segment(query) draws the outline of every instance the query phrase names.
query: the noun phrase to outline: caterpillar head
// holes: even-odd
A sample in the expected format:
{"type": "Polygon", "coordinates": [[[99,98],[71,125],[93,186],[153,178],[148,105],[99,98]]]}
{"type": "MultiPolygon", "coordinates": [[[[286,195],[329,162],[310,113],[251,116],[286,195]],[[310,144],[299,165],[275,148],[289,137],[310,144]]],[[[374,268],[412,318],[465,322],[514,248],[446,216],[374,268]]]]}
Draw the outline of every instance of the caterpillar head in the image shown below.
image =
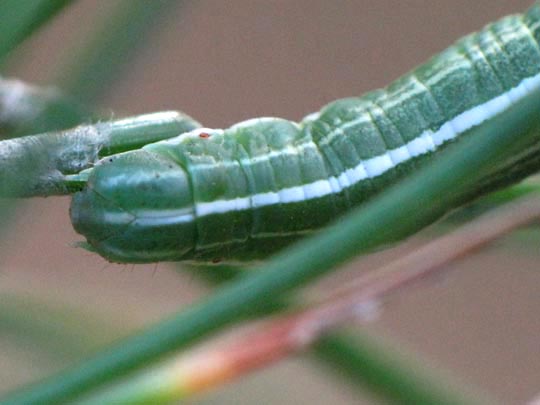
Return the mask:
{"type": "Polygon", "coordinates": [[[90,174],[85,188],[73,197],[70,212],[73,225],[76,231],[85,236],[90,247],[110,261],[139,263],[159,261],[180,260],[194,248],[196,235],[193,211],[193,199],[188,177],[183,168],[170,158],[145,150],[138,150],[120,154],[104,159],[97,164],[90,174]]]}

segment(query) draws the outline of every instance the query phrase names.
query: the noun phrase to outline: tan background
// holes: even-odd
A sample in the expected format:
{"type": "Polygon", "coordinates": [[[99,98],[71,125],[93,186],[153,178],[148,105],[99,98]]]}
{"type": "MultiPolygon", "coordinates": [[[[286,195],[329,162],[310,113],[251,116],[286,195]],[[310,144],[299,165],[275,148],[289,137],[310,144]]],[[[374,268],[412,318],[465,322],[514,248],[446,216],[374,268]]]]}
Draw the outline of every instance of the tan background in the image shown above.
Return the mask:
{"type": "MultiPolygon", "coordinates": [[[[524,10],[531,0],[381,0],[377,1],[277,0],[210,0],[188,3],[164,23],[124,76],[110,91],[100,107],[119,115],[180,108],[208,126],[226,126],[250,117],[268,115],[297,119],[336,98],[355,95],[388,83],[466,33],[509,13],[524,10]]],[[[463,381],[484,390],[503,403],[521,403],[540,391],[540,300],[539,241],[531,232],[523,232],[455,265],[459,269],[444,281],[429,284],[389,303],[377,321],[366,327],[372,335],[389,337],[401,349],[419,353],[426,362],[446,370],[463,381]]],[[[0,305],[7,306],[21,299],[56,306],[80,319],[79,310],[88,315],[79,334],[103,335],[98,343],[109,341],[115,333],[93,328],[89,319],[104,319],[119,330],[130,330],[157,321],[208,292],[191,276],[176,274],[169,265],[129,266],[112,265],[71,245],[81,238],[72,231],[68,216],[69,198],[48,198],[21,204],[21,214],[14,224],[15,231],[1,239],[0,305]]],[[[201,398],[201,403],[278,403],[349,404],[361,402],[358,393],[309,361],[297,357],[201,398]]],[[[12,67],[10,74],[44,84],[54,75],[57,61],[68,55],[72,46],[97,26],[96,22],[115,1],[81,0],[17,54],[19,64],[12,67]]],[[[14,339],[0,330],[0,391],[45,375],[69,363],[65,358],[38,350],[32,340],[14,339]]],[[[378,255],[360,266],[364,272],[382,260],[378,255]]],[[[64,326],[46,318],[40,320],[54,328],[64,326]]],[[[374,399],[366,396],[365,403],[375,403],[374,399]]]]}

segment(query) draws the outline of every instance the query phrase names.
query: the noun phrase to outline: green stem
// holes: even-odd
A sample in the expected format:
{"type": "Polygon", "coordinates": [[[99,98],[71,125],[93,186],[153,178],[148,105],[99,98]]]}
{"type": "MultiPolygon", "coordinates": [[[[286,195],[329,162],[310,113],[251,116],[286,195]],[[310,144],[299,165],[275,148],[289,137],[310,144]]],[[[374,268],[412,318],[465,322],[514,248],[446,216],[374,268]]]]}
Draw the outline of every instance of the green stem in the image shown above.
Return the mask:
{"type": "MultiPolygon", "coordinates": [[[[446,375],[443,379],[440,371],[428,370],[392,349],[389,343],[383,344],[365,336],[334,333],[323,337],[314,343],[311,352],[315,358],[340,376],[346,378],[359,390],[367,389],[390,403],[409,405],[450,405],[488,403],[493,403],[470,393],[465,393],[446,375]]],[[[81,405],[102,405],[165,404],[189,398],[192,393],[178,388],[181,383],[177,375],[174,360],[146,369],[141,373],[129,376],[124,380],[92,392],[74,402],[81,405]]]]}
{"type": "Polygon", "coordinates": [[[442,379],[439,371],[430,373],[411,359],[405,359],[403,355],[390,349],[390,344],[383,344],[365,336],[344,334],[331,334],[318,340],[314,346],[315,356],[325,364],[333,367],[336,372],[347,377],[358,386],[367,387],[373,392],[380,395],[389,403],[408,405],[451,405],[477,403],[492,403],[483,398],[479,399],[478,395],[466,394],[457,389],[452,389],[449,378],[442,379]]]}
{"type": "Polygon", "coordinates": [[[73,0],[2,0],[0,3],[0,14],[2,22],[0,25],[0,65],[8,53],[12,50],[25,39],[30,36],[33,32],[59,12],[73,0]]]}
{"type": "MultiPolygon", "coordinates": [[[[83,105],[92,105],[107,90],[113,87],[124,67],[130,63],[161,17],[171,8],[179,4],[175,0],[163,0],[151,7],[143,0],[123,0],[115,7],[107,21],[96,31],[98,35],[94,36],[85,46],[78,46],[74,57],[70,58],[71,62],[60,71],[58,83],[70,97],[60,96],[49,89],[41,89],[16,81],[0,80],[0,136],[14,137],[73,127],[85,119],[97,119],[95,114],[89,115],[83,105]],[[9,97],[9,106],[3,106],[2,96],[13,95],[13,86],[17,86],[17,98],[9,97]],[[133,38],[138,38],[134,46],[133,38]]],[[[0,61],[4,47],[6,52],[16,45],[36,28],[70,2],[70,0],[3,0],[0,4],[0,15],[2,19],[0,26],[0,61]]]]}
{"type": "MultiPolygon", "coordinates": [[[[320,338],[310,349],[313,357],[328,366],[340,376],[346,378],[354,387],[362,390],[367,389],[393,402],[407,404],[462,404],[477,403],[464,395],[457,394],[463,392],[457,387],[448,388],[448,378],[442,378],[439,373],[428,373],[421,366],[410,361],[406,362],[398,355],[391,354],[390,344],[376,344],[369,337],[359,335],[355,340],[350,336],[338,333],[333,333],[320,338]]],[[[176,387],[177,383],[174,373],[167,368],[172,366],[168,363],[153,366],[139,374],[129,376],[125,379],[91,392],[80,401],[81,405],[108,404],[162,404],[183,399],[189,394],[170,387],[176,387]]],[[[194,275],[214,285],[220,285],[242,276],[242,271],[229,266],[192,266],[189,270],[194,275]]],[[[300,305],[282,300],[270,300],[256,307],[249,317],[257,318],[292,309],[300,305]]]]}
{"type": "Polygon", "coordinates": [[[79,190],[85,180],[84,174],[78,175],[83,170],[91,167],[102,157],[134,148],[138,148],[146,144],[169,138],[198,127],[199,123],[187,116],[177,112],[161,112],[91,125],[77,127],[73,129],[54,133],[48,133],[0,141],[0,197],[19,197],[42,196],[65,194],[79,190]]]}
{"type": "Polygon", "coordinates": [[[257,306],[330,271],[343,262],[384,243],[410,235],[464,200],[464,196],[494,168],[494,163],[507,161],[532,142],[537,142],[540,122],[521,118],[535,115],[540,109],[540,92],[534,92],[494,119],[492,125],[476,127],[459,143],[451,145],[439,159],[421,170],[417,174],[384,192],[381,196],[346,216],[324,232],[303,241],[277,255],[258,271],[253,271],[185,311],[162,322],[146,331],[125,340],[76,367],[4,398],[2,404],[46,404],[69,400],[84,392],[145,365],[174,351],[183,348],[231,323],[248,310],[257,306]]]}
{"type": "Polygon", "coordinates": [[[34,350],[41,355],[46,355],[53,361],[64,364],[92,351],[126,332],[110,321],[103,319],[92,312],[74,311],[46,300],[39,300],[15,294],[0,294],[0,336],[15,342],[19,345],[26,345],[30,350],[34,350]]]}
{"type": "Polygon", "coordinates": [[[177,0],[167,0],[153,1],[151,5],[145,0],[122,0],[115,5],[108,19],[99,26],[91,40],[79,47],[70,58],[71,63],[67,64],[61,71],[58,77],[63,89],[69,94],[76,95],[83,104],[95,105],[103,95],[103,90],[113,88],[120,78],[136,55],[135,51],[147,43],[151,33],[155,32],[157,23],[169,14],[172,8],[180,5],[184,2],[177,0]],[[73,79],[61,80],[66,77],[73,79]]]}
{"type": "Polygon", "coordinates": [[[88,116],[81,107],[72,100],[60,94],[58,90],[51,87],[39,87],[14,79],[7,79],[0,77],[0,138],[9,138],[18,137],[32,133],[40,133],[74,126],[80,123],[83,118],[88,116]],[[49,114],[44,114],[45,110],[49,114]]]}
{"type": "Polygon", "coordinates": [[[444,226],[448,225],[454,226],[457,223],[465,222],[497,206],[508,203],[523,196],[533,194],[540,194],[540,184],[539,179],[533,177],[521,183],[490,194],[470,204],[466,207],[450,214],[445,221],[440,225],[444,226]]]}

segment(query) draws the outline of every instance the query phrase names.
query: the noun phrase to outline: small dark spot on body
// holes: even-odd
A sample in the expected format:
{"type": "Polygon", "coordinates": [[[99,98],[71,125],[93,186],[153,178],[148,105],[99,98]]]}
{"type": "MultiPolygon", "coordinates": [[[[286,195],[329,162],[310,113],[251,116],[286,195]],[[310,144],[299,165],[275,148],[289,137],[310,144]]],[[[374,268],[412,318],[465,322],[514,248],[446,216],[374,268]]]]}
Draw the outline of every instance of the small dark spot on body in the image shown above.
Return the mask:
{"type": "Polygon", "coordinates": [[[205,139],[209,138],[210,136],[211,135],[205,132],[203,132],[199,134],[199,137],[205,139]]]}
{"type": "Polygon", "coordinates": [[[155,176],[155,178],[160,178],[160,174],[158,173],[156,173],[155,176]]]}
{"type": "Polygon", "coordinates": [[[212,258],[212,263],[215,264],[217,264],[221,262],[222,260],[222,258],[214,258],[213,260],[212,258]]]}

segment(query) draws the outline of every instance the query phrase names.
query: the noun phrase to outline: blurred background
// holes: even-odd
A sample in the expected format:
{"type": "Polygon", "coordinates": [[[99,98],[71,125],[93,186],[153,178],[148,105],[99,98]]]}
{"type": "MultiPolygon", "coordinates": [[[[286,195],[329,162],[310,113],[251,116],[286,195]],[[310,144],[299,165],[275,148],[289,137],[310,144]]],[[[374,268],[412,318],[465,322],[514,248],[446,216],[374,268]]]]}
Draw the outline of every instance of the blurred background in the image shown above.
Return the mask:
{"type": "MultiPolygon", "coordinates": [[[[384,86],[465,34],[507,14],[524,11],[532,0],[404,0],[333,0],[206,0],[180,2],[161,22],[116,83],[99,100],[99,109],[107,116],[122,116],[162,110],[182,110],[209,127],[224,127],[256,116],[277,116],[297,120],[333,100],[384,86]]],[[[0,242],[0,393],[69,365],[119,337],[157,321],[185,307],[211,291],[190,273],[179,272],[176,265],[114,265],[73,245],[82,238],[73,231],[68,217],[69,198],[48,198],[21,202],[10,232],[4,234],[0,242]]],[[[392,341],[399,351],[418,354],[421,362],[442,370],[504,403],[521,403],[540,392],[540,243],[539,231],[523,230],[456,264],[448,278],[427,284],[387,303],[377,320],[360,329],[369,335],[392,341]]],[[[378,403],[376,399],[347,385],[309,358],[298,356],[194,400],[196,404],[286,403],[339,404],[378,403]]],[[[5,73],[40,85],[62,84],[57,67],[79,48],[118,2],[110,0],[79,0],[18,50],[5,73]]],[[[312,295],[359,272],[368,271],[422,242],[427,236],[420,235],[399,248],[362,259],[311,290],[312,295]]],[[[160,1],[134,0],[147,2],[150,8],[160,1]]]]}

